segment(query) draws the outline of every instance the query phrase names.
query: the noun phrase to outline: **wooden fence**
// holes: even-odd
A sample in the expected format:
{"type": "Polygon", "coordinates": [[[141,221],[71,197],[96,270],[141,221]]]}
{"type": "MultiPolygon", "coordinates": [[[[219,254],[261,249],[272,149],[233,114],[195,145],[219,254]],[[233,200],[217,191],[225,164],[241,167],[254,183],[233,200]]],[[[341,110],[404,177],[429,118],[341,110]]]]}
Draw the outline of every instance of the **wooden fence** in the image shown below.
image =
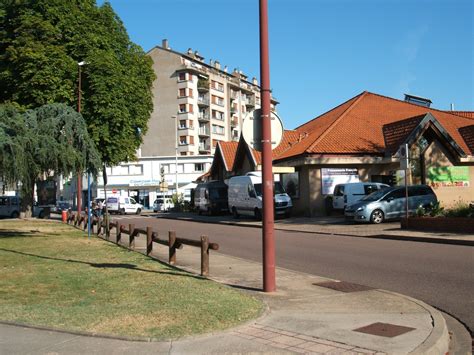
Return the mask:
{"type": "MultiPolygon", "coordinates": [[[[135,239],[141,235],[146,237],[146,255],[150,255],[153,250],[153,242],[161,245],[168,246],[169,254],[168,261],[170,265],[176,265],[177,250],[182,249],[184,245],[201,248],[201,276],[209,276],[209,250],[218,250],[220,246],[216,243],[211,243],[208,236],[202,235],[199,240],[196,240],[176,237],[176,231],[168,231],[168,239],[160,239],[157,232],[150,227],[146,227],[145,229],[135,228],[134,224],[123,225],[118,222],[109,222],[108,229],[105,221],[96,217],[92,217],[91,222],[91,232],[100,237],[104,237],[106,240],[110,240],[111,231],[114,231],[116,236],[115,243],[121,245],[122,235],[128,235],[128,249],[135,250],[135,239]]],[[[88,227],[88,216],[77,213],[68,213],[66,223],[71,224],[80,229],[86,231],[88,227]]]]}

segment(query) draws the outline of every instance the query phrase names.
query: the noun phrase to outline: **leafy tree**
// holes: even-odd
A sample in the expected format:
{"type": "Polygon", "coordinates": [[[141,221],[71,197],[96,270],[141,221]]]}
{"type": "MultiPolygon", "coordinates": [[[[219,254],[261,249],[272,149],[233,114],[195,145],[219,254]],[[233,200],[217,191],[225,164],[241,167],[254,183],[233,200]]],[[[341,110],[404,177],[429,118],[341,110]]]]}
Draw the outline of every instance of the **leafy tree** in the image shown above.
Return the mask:
{"type": "Polygon", "coordinates": [[[10,183],[21,182],[21,194],[23,198],[22,209],[26,216],[30,216],[33,199],[34,187],[37,180],[52,174],[59,174],[68,175],[72,172],[87,170],[95,175],[101,164],[99,155],[93,142],[89,136],[84,120],[81,115],[72,108],[62,104],[48,104],[33,110],[22,112],[12,105],[0,105],[0,174],[5,182],[10,183]]]}
{"type": "Polygon", "coordinates": [[[82,67],[82,112],[90,135],[99,151],[103,162],[109,166],[133,159],[142,139],[141,133],[146,133],[148,120],[153,107],[151,91],[154,74],[151,60],[140,47],[131,42],[123,25],[108,2],[98,7],[95,0],[1,0],[0,8],[0,102],[18,103],[23,108],[30,109],[49,103],[60,102],[74,107],[77,101],[78,63],[84,60],[87,64],[82,67]]]}

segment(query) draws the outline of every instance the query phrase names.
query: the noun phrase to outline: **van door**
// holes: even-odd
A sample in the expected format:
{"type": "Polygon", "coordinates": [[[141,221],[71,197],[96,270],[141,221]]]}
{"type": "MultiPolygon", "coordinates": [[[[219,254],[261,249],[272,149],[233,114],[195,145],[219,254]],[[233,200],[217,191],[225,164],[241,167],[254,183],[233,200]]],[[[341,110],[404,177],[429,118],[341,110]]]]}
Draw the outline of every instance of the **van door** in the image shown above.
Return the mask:
{"type": "Polygon", "coordinates": [[[345,185],[341,184],[342,185],[336,185],[334,189],[333,200],[333,208],[336,209],[340,209],[340,210],[344,209],[344,197],[345,185]]]}

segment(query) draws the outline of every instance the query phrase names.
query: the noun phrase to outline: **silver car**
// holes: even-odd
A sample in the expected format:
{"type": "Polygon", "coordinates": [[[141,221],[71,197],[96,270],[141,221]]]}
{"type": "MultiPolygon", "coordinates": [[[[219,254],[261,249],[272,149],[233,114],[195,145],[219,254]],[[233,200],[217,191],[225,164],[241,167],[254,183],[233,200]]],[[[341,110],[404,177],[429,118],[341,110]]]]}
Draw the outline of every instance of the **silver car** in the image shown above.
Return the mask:
{"type": "MultiPolygon", "coordinates": [[[[357,222],[361,222],[382,223],[384,220],[400,218],[406,214],[406,193],[404,185],[403,187],[393,187],[377,191],[371,194],[366,196],[359,201],[348,206],[345,211],[345,218],[352,219],[357,222]]],[[[414,185],[408,187],[408,206],[409,214],[414,214],[419,207],[427,208],[432,204],[437,203],[437,198],[431,187],[424,185],[414,185]]]]}

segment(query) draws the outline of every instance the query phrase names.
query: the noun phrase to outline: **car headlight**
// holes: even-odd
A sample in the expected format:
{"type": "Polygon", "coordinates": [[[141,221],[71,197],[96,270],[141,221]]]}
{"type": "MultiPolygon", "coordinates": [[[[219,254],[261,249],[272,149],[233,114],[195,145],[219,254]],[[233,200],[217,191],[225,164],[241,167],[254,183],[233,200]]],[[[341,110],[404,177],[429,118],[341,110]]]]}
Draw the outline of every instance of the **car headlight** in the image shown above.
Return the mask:
{"type": "Polygon", "coordinates": [[[358,210],[355,211],[361,211],[365,210],[365,206],[362,206],[356,209],[358,210]]]}

